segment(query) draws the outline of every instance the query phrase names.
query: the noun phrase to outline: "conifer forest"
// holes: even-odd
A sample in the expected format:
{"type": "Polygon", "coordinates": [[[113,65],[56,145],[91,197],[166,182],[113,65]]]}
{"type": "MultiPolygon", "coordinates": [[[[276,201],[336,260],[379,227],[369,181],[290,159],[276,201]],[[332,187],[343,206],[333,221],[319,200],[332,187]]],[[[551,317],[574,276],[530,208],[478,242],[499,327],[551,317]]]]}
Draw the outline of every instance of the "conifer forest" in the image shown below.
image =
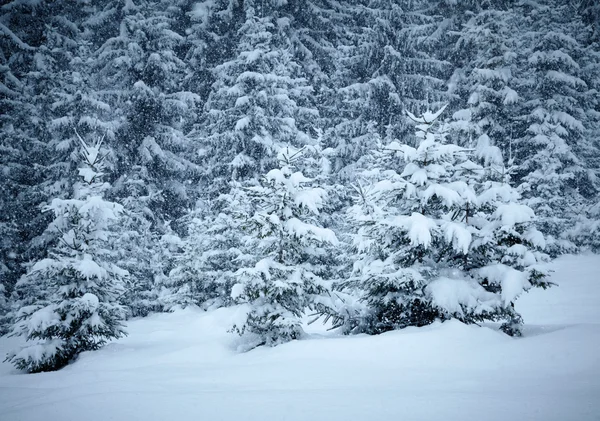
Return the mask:
{"type": "Polygon", "coordinates": [[[325,324],[341,336],[369,336],[443,323],[495,327],[501,336],[521,337],[528,327],[517,302],[530,289],[557,290],[549,264],[564,255],[590,254],[600,250],[600,3],[592,0],[2,0],[0,14],[0,334],[22,341],[1,356],[16,371],[34,373],[58,370],[128,334],[128,322],[191,308],[213,314],[235,307],[236,318],[221,329],[238,341],[240,354],[307,338],[306,321],[325,324]]]}

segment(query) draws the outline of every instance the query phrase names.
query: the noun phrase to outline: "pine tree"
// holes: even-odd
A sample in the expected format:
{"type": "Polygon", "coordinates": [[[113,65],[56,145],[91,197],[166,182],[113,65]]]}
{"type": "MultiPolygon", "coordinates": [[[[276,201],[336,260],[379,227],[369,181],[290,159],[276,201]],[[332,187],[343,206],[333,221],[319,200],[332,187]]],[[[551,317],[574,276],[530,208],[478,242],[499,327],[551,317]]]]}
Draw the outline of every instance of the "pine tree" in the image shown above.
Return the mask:
{"type": "Polygon", "coordinates": [[[45,208],[56,216],[49,229],[59,234],[59,241],[49,252],[48,257],[37,262],[19,282],[18,286],[24,294],[38,293],[31,305],[25,305],[18,311],[12,335],[25,336],[32,344],[7,356],[7,360],[14,364],[17,368],[32,372],[57,370],[69,363],[81,352],[98,349],[110,339],[122,337],[125,333],[123,326],[124,310],[117,302],[122,290],[122,280],[128,273],[110,262],[110,243],[115,237],[111,230],[122,211],[122,205],[105,201],[102,196],[108,186],[101,181],[104,167],[103,160],[106,151],[101,149],[102,140],[91,147],[80,137],[84,164],[79,170],[81,181],[76,185],[75,196],[71,199],[55,199],[45,208]]]}
{"type": "Polygon", "coordinates": [[[526,91],[522,113],[524,127],[517,137],[515,162],[517,166],[515,181],[521,184],[524,196],[539,218],[538,224],[541,230],[548,235],[549,245],[554,253],[573,250],[573,245],[566,241],[564,232],[572,223],[574,216],[582,212],[582,204],[596,193],[595,181],[586,168],[585,155],[595,155],[593,141],[586,136],[586,127],[590,123],[585,111],[588,88],[582,70],[583,44],[576,36],[581,30],[581,22],[577,19],[574,5],[561,2],[552,2],[548,5],[533,3],[525,5],[525,12],[529,15],[536,15],[535,21],[530,18],[527,23],[532,29],[527,35],[524,54],[528,57],[527,70],[531,76],[524,82],[526,91]],[[546,30],[551,25],[553,30],[546,30]]]}
{"type": "Polygon", "coordinates": [[[281,167],[268,172],[261,181],[261,185],[248,188],[248,193],[257,210],[245,225],[253,237],[253,266],[240,268],[234,275],[237,283],[233,286],[232,295],[236,302],[247,304],[248,312],[246,320],[239,326],[234,326],[232,330],[242,335],[250,335],[251,347],[263,345],[272,346],[302,337],[301,317],[307,308],[319,310],[326,306],[327,289],[322,275],[326,269],[322,263],[330,251],[329,247],[337,244],[337,239],[332,230],[322,227],[319,222],[319,212],[325,200],[325,189],[309,185],[310,180],[294,168],[301,152],[287,147],[279,153],[281,167]]]}
{"type": "Polygon", "coordinates": [[[371,78],[380,60],[380,49],[377,43],[380,39],[377,32],[375,11],[358,2],[342,2],[328,5],[331,9],[324,15],[334,26],[326,42],[331,44],[329,55],[334,59],[328,74],[327,84],[319,91],[319,101],[324,131],[323,136],[324,146],[332,149],[335,153],[332,157],[332,168],[335,173],[340,173],[341,178],[352,178],[357,168],[361,166],[360,158],[366,154],[373,139],[379,136],[384,127],[379,124],[382,120],[386,122],[385,117],[378,119],[377,115],[381,114],[380,109],[389,109],[388,91],[394,92],[394,87],[387,81],[382,78],[371,78]]]}
{"type": "Polygon", "coordinates": [[[253,256],[248,251],[245,243],[247,236],[241,223],[250,216],[249,201],[244,189],[238,183],[232,182],[231,191],[222,195],[206,209],[199,209],[190,215],[190,220],[187,226],[188,236],[183,240],[182,253],[175,258],[174,269],[169,273],[170,282],[168,295],[172,303],[181,306],[192,304],[206,308],[212,308],[230,305],[232,301],[231,296],[231,289],[235,281],[235,271],[252,263],[247,260],[253,256]],[[212,216],[212,209],[222,209],[216,216],[212,216]]]}
{"type": "Polygon", "coordinates": [[[406,6],[392,5],[383,15],[378,21],[382,27],[378,32],[387,44],[379,46],[383,53],[382,61],[374,76],[378,78],[387,78],[395,90],[389,92],[389,97],[385,98],[387,90],[383,89],[382,98],[390,104],[386,115],[378,118],[385,124],[393,126],[393,137],[407,137],[411,129],[401,117],[401,110],[405,109],[415,112],[422,112],[428,105],[437,107],[449,102],[448,81],[452,74],[453,64],[444,57],[452,44],[452,31],[453,21],[459,16],[458,9],[463,5],[455,5],[451,16],[444,16],[444,1],[417,2],[406,6]]]}
{"type": "Polygon", "coordinates": [[[9,300],[6,294],[6,289],[4,285],[0,284],[0,336],[5,335],[9,330],[9,325],[8,314],[10,310],[9,300]]]}
{"type": "Polygon", "coordinates": [[[440,14],[442,2],[409,2],[401,5],[378,1],[344,2],[346,18],[347,35],[337,37],[339,43],[336,58],[338,68],[331,78],[331,91],[324,91],[324,103],[327,107],[323,114],[328,121],[326,133],[327,145],[339,152],[334,167],[346,173],[354,173],[357,165],[356,158],[366,155],[369,150],[369,143],[376,141],[375,137],[388,138],[406,137],[412,129],[401,116],[404,108],[418,113],[431,104],[441,105],[451,99],[448,82],[452,74],[453,64],[444,56],[452,42],[453,19],[440,14]]]}
{"type": "Polygon", "coordinates": [[[573,226],[566,230],[566,237],[568,238],[578,245],[584,250],[590,250],[596,253],[600,252],[600,201],[592,203],[584,213],[577,215],[573,226]]]}
{"type": "Polygon", "coordinates": [[[579,4],[579,11],[585,24],[590,26],[590,41],[596,43],[600,42],[600,5],[593,0],[582,0],[579,4]]]}
{"type": "Polygon", "coordinates": [[[150,313],[163,310],[158,299],[157,281],[165,277],[165,270],[166,260],[162,258],[164,254],[160,240],[163,229],[159,226],[160,220],[152,210],[153,201],[160,200],[160,195],[154,186],[148,186],[143,177],[137,173],[143,171],[143,167],[132,168],[129,176],[119,181],[123,184],[115,189],[122,192],[125,197],[123,201],[124,212],[120,219],[120,233],[114,244],[114,260],[118,266],[126,270],[129,274],[125,291],[121,298],[121,302],[127,309],[128,317],[144,317],[150,313]]]}
{"type": "MultiPolygon", "coordinates": [[[[113,0],[85,24],[92,38],[100,31],[104,36],[91,59],[90,84],[100,100],[107,105],[117,122],[112,129],[115,135],[114,146],[114,177],[120,180],[114,183],[117,189],[124,185],[123,181],[128,177],[143,177],[148,187],[155,189],[150,193],[158,198],[149,204],[155,216],[164,220],[175,220],[181,217],[194,202],[196,193],[190,186],[195,186],[200,169],[196,164],[197,148],[193,141],[186,136],[196,118],[199,96],[183,89],[191,72],[185,60],[186,40],[185,35],[176,31],[181,29],[176,20],[182,17],[174,11],[173,2],[157,0],[122,4],[113,0]],[[106,28],[99,28],[99,23],[106,28]]],[[[125,191],[116,190],[111,193],[123,199],[125,191]]]]}
{"type": "Polygon", "coordinates": [[[213,0],[215,1],[195,3],[188,13],[190,18],[189,27],[182,31],[188,34],[186,42],[189,47],[186,53],[185,60],[191,71],[185,82],[185,87],[199,96],[201,103],[205,103],[210,95],[212,86],[217,76],[216,72],[212,71],[215,67],[234,58],[239,39],[237,32],[243,19],[243,10],[244,4],[227,0],[213,0]]]}
{"type": "Polygon", "coordinates": [[[427,112],[421,117],[410,116],[417,124],[417,148],[393,142],[386,147],[392,155],[404,159],[405,164],[401,174],[392,169],[380,173],[386,177],[368,189],[358,188],[360,201],[350,210],[350,218],[358,228],[354,243],[356,251],[354,269],[350,279],[340,285],[343,290],[360,292],[365,309],[355,314],[338,314],[348,332],[378,333],[410,326],[424,326],[438,319],[456,318],[468,324],[484,320],[504,320],[503,331],[518,336],[521,320],[512,303],[524,291],[534,286],[548,287],[542,268],[537,266],[545,256],[534,249],[543,245],[543,236],[529,226],[534,219],[532,210],[518,202],[518,193],[503,181],[499,184],[493,181],[490,171],[470,160],[468,149],[444,142],[443,131],[434,132],[434,123],[444,109],[434,113],[427,112]]]}
{"type": "Polygon", "coordinates": [[[175,2],[158,0],[134,2],[90,2],[88,7],[94,11],[83,24],[88,36],[85,40],[95,48],[90,60],[89,85],[95,95],[112,117],[113,121],[107,132],[112,137],[110,161],[114,164],[112,187],[107,196],[124,204],[126,209],[122,221],[123,233],[117,241],[120,254],[115,261],[130,272],[126,293],[122,297],[122,303],[127,306],[129,316],[141,316],[163,309],[159,301],[159,285],[167,276],[171,264],[161,248],[161,238],[173,227],[176,236],[183,233],[178,221],[193,205],[198,193],[196,188],[199,170],[195,162],[197,147],[186,135],[196,117],[200,97],[190,90],[191,69],[186,57],[189,44],[185,34],[189,22],[186,13],[192,5],[186,1],[175,2]]]}
{"type": "Polygon", "coordinates": [[[520,105],[522,99],[517,91],[520,87],[519,72],[518,67],[522,65],[521,58],[517,52],[522,48],[518,36],[522,21],[517,10],[512,7],[504,9],[500,1],[496,6],[481,10],[466,22],[454,49],[454,54],[464,57],[462,68],[453,76],[454,93],[461,98],[460,109],[453,115],[457,141],[477,142],[480,136],[488,137],[493,144],[501,148],[508,159],[512,158],[511,141],[518,135],[515,120],[519,117],[520,105]]]}
{"type": "Polygon", "coordinates": [[[158,243],[158,253],[155,259],[160,262],[160,270],[156,272],[154,279],[154,289],[152,293],[157,296],[157,305],[164,311],[173,311],[179,308],[184,308],[188,306],[197,304],[196,299],[197,296],[195,286],[181,281],[177,276],[172,276],[173,271],[177,268],[176,264],[183,251],[184,243],[180,237],[170,226],[167,221],[163,229],[163,233],[160,237],[158,243]]]}
{"type": "Polygon", "coordinates": [[[0,260],[4,263],[0,266],[1,282],[8,292],[12,291],[16,280],[23,274],[24,262],[43,256],[46,239],[41,235],[49,222],[48,218],[37,211],[37,207],[51,197],[53,184],[63,177],[55,173],[57,157],[48,124],[56,115],[51,108],[52,101],[56,99],[57,87],[64,87],[65,79],[63,71],[68,67],[76,37],[70,26],[69,15],[63,4],[27,3],[14,1],[3,4],[0,20],[0,61],[2,68],[0,86],[0,164],[3,176],[0,181],[0,260]]]}
{"type": "Polygon", "coordinates": [[[227,191],[229,180],[243,181],[254,178],[276,166],[276,155],[279,148],[286,144],[302,147],[312,142],[311,132],[312,120],[318,114],[311,104],[311,88],[304,76],[301,68],[290,53],[289,19],[275,19],[275,13],[271,11],[259,7],[264,2],[257,2],[257,9],[250,0],[244,3],[245,20],[238,31],[239,40],[235,58],[214,67],[215,81],[206,105],[206,118],[199,127],[195,136],[201,144],[204,169],[204,187],[211,199],[227,191]]]}
{"type": "Polygon", "coordinates": [[[585,166],[589,176],[594,182],[595,194],[586,200],[585,209],[577,218],[575,226],[568,231],[567,237],[579,245],[596,251],[600,250],[600,241],[598,240],[600,232],[600,225],[598,221],[600,217],[600,175],[600,94],[600,81],[596,75],[600,70],[600,5],[593,1],[585,0],[580,3],[580,12],[588,33],[581,34],[582,42],[585,46],[585,53],[583,57],[582,76],[588,87],[584,101],[587,120],[586,129],[584,137],[592,147],[588,148],[583,155],[585,166]]]}

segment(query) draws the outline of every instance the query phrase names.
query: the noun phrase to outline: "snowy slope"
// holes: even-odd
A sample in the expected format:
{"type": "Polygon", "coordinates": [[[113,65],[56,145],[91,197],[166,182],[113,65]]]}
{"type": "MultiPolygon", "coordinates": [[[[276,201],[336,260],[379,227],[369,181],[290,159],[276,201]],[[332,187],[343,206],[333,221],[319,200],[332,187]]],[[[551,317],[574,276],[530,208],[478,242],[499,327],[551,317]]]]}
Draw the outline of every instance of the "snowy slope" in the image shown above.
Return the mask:
{"type": "MultiPolygon", "coordinates": [[[[526,321],[525,338],[512,339],[488,327],[467,326],[453,322],[389,333],[380,336],[337,337],[331,334],[314,333],[310,339],[294,342],[270,349],[257,349],[245,354],[236,353],[236,338],[225,332],[232,322],[240,318],[240,309],[224,309],[208,313],[189,310],[132,321],[128,328],[130,335],[97,352],[84,354],[76,363],[58,372],[29,375],[17,373],[5,363],[0,365],[0,420],[91,421],[124,420],[328,420],[544,420],[600,420],[600,256],[565,256],[555,262],[553,280],[561,286],[549,291],[535,291],[520,299],[518,306],[526,321]]],[[[1,338],[0,353],[15,345],[15,339],[1,338]]]]}

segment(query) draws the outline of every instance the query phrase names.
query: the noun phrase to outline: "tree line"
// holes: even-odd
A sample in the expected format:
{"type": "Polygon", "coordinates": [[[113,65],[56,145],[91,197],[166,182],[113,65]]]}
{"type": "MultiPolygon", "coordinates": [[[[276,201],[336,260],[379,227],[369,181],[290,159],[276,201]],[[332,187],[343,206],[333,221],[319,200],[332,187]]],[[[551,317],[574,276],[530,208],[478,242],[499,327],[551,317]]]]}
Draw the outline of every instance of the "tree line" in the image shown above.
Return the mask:
{"type": "Polygon", "coordinates": [[[248,320],[232,330],[252,337],[249,347],[302,337],[299,319],[307,308],[332,319],[344,332],[378,332],[454,317],[465,321],[502,320],[505,332],[518,335],[521,320],[512,303],[521,292],[533,286],[548,286],[541,263],[550,255],[599,247],[598,196],[600,113],[597,72],[600,61],[599,8],[591,0],[578,3],[559,1],[353,1],[89,1],[76,6],[67,2],[6,2],[0,18],[2,134],[0,220],[0,313],[2,332],[20,332],[46,345],[11,357],[17,365],[35,372],[57,366],[121,333],[123,319],[193,305],[206,308],[236,304],[248,305],[248,320]]]}

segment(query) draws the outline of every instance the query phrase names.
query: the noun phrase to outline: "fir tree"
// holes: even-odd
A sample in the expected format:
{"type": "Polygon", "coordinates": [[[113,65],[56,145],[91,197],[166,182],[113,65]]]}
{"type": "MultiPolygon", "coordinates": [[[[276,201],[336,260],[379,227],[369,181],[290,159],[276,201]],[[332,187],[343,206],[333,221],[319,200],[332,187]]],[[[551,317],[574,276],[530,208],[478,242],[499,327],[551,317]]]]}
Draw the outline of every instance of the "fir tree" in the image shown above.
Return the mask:
{"type": "Polygon", "coordinates": [[[115,239],[114,250],[114,260],[118,266],[126,270],[129,274],[125,291],[121,298],[121,303],[127,308],[128,316],[133,317],[145,316],[150,313],[163,310],[158,300],[157,282],[165,277],[165,270],[166,261],[160,240],[163,230],[160,226],[160,220],[152,210],[153,202],[162,200],[155,186],[149,186],[138,172],[143,172],[142,166],[131,169],[130,176],[119,180],[122,185],[116,188],[126,197],[123,201],[124,212],[120,219],[120,235],[115,239]]]}
{"type": "Polygon", "coordinates": [[[463,107],[454,113],[454,129],[458,131],[456,141],[477,142],[480,136],[488,137],[493,144],[501,148],[508,159],[512,158],[511,142],[517,135],[515,120],[519,117],[520,105],[523,99],[517,91],[520,87],[518,66],[522,65],[518,51],[523,47],[517,37],[522,19],[514,8],[502,9],[499,3],[497,8],[483,9],[467,21],[456,44],[454,54],[465,57],[463,67],[453,76],[454,94],[460,96],[463,107]]]}
{"type": "Polygon", "coordinates": [[[179,235],[171,228],[168,221],[163,228],[162,233],[158,240],[158,253],[155,259],[160,262],[160,270],[156,272],[154,279],[154,288],[153,295],[157,295],[157,305],[164,311],[173,311],[179,308],[184,308],[188,306],[197,304],[195,297],[197,296],[194,285],[190,285],[183,282],[176,276],[171,275],[177,266],[177,261],[183,251],[184,243],[179,235]]]}
{"type": "Polygon", "coordinates": [[[525,197],[538,216],[540,229],[548,235],[549,243],[553,253],[572,250],[572,245],[565,240],[564,232],[575,216],[580,213],[585,200],[596,194],[595,181],[586,168],[585,155],[595,155],[593,142],[586,136],[586,126],[589,122],[584,109],[589,88],[584,80],[581,63],[584,52],[583,45],[576,36],[580,22],[575,18],[574,5],[560,2],[549,6],[531,3],[526,6],[526,10],[531,16],[535,12],[536,18],[527,22],[532,28],[526,40],[527,69],[532,76],[525,81],[527,92],[522,112],[525,126],[517,138],[515,182],[520,183],[525,197]],[[553,31],[546,30],[552,21],[553,31]]]}
{"type": "Polygon", "coordinates": [[[128,308],[129,316],[140,316],[163,309],[158,299],[159,285],[167,276],[171,263],[161,246],[161,238],[168,233],[170,220],[176,236],[183,233],[178,221],[192,207],[197,195],[196,184],[200,168],[195,163],[197,148],[186,135],[197,116],[199,96],[188,90],[191,72],[190,63],[185,61],[188,45],[185,26],[190,24],[184,12],[189,8],[189,2],[146,1],[121,3],[114,1],[89,4],[96,9],[94,15],[84,22],[90,44],[96,47],[90,61],[89,84],[114,120],[108,132],[113,137],[110,161],[114,163],[112,187],[107,195],[125,205],[126,211],[122,221],[123,230],[118,242],[117,262],[129,271],[128,287],[122,301],[128,308]]]}
{"type": "Polygon", "coordinates": [[[206,119],[198,129],[195,136],[201,144],[206,189],[211,199],[226,191],[230,180],[243,181],[257,177],[275,166],[277,152],[282,145],[289,144],[300,147],[311,143],[311,120],[318,114],[311,104],[311,88],[304,77],[302,70],[290,53],[289,19],[277,19],[265,10],[253,8],[253,2],[245,2],[244,6],[245,20],[238,32],[239,40],[235,57],[214,68],[215,80],[206,105],[206,119]]]}
{"type": "Polygon", "coordinates": [[[547,287],[543,270],[537,265],[544,260],[544,255],[536,251],[536,247],[543,246],[543,236],[529,226],[534,219],[532,210],[518,202],[518,193],[503,181],[499,186],[484,168],[469,159],[468,150],[452,144],[444,143],[443,132],[434,132],[434,123],[443,109],[435,113],[426,113],[420,117],[408,114],[417,124],[417,148],[392,142],[387,148],[393,155],[404,159],[405,165],[401,174],[391,169],[381,173],[386,177],[368,189],[358,189],[360,202],[352,208],[350,216],[359,229],[354,242],[356,253],[352,277],[341,285],[342,290],[360,292],[365,308],[357,314],[337,314],[343,321],[346,331],[377,333],[409,326],[424,326],[438,319],[457,318],[468,324],[484,320],[504,320],[503,330],[512,335],[518,334],[521,320],[512,303],[524,291],[534,286],[547,287]]]}
{"type": "Polygon", "coordinates": [[[579,4],[579,11],[585,24],[590,26],[589,35],[590,42],[594,42],[596,43],[600,42],[600,5],[593,0],[582,0],[579,4]]]}
{"type": "Polygon", "coordinates": [[[9,330],[9,324],[8,315],[10,308],[8,298],[6,295],[6,289],[4,285],[0,284],[0,336],[5,335],[9,330]]]}
{"type": "Polygon", "coordinates": [[[260,186],[250,187],[248,193],[256,207],[256,211],[247,223],[247,228],[254,237],[253,247],[254,253],[253,266],[240,268],[234,275],[237,282],[232,288],[232,295],[236,302],[248,304],[247,319],[239,326],[234,326],[232,330],[242,335],[251,335],[252,346],[266,345],[272,346],[302,337],[301,317],[306,309],[323,309],[327,302],[327,290],[322,276],[325,269],[321,263],[324,256],[331,252],[327,247],[338,244],[334,232],[322,227],[319,222],[319,212],[325,200],[325,189],[309,185],[311,181],[293,167],[301,152],[286,148],[280,152],[281,167],[268,172],[262,180],[260,186]]]}
{"type": "MultiPolygon", "coordinates": [[[[108,2],[102,13],[85,23],[92,35],[101,30],[96,26],[101,22],[107,26],[101,31],[108,31],[92,57],[90,83],[99,99],[105,103],[118,123],[112,129],[115,134],[114,148],[115,178],[121,179],[114,184],[119,189],[127,177],[143,177],[148,187],[155,189],[151,194],[163,199],[151,201],[150,207],[156,217],[166,220],[177,220],[193,204],[195,193],[190,187],[194,186],[200,169],[194,159],[197,155],[196,145],[186,135],[197,116],[198,95],[183,89],[191,70],[185,60],[186,36],[176,31],[178,14],[172,12],[172,2],[160,1],[143,1],[134,3],[108,2]],[[120,24],[115,26],[111,20],[116,20],[120,24]]],[[[116,190],[112,193],[124,199],[125,191],[116,190]]]]}
{"type": "Polygon", "coordinates": [[[54,213],[55,219],[49,228],[59,234],[59,241],[49,252],[48,257],[36,263],[19,282],[18,286],[23,293],[30,294],[36,291],[39,295],[31,305],[26,305],[18,311],[12,335],[25,336],[32,344],[7,356],[7,360],[14,364],[17,368],[32,372],[57,370],[69,363],[81,352],[99,349],[108,340],[125,335],[123,327],[124,310],[117,302],[122,290],[122,281],[127,273],[106,259],[110,254],[110,242],[115,239],[111,229],[122,211],[123,206],[103,200],[102,193],[108,186],[102,182],[104,153],[101,141],[90,147],[81,139],[84,165],[78,170],[82,181],[76,185],[75,196],[71,199],[54,199],[46,209],[54,213]]]}
{"type": "Polygon", "coordinates": [[[0,133],[0,164],[3,176],[0,181],[0,239],[1,280],[8,292],[12,291],[15,283],[24,270],[26,261],[42,257],[47,239],[41,236],[49,221],[47,217],[37,212],[37,207],[54,194],[51,189],[64,175],[56,173],[58,155],[52,139],[49,123],[56,116],[51,107],[59,90],[66,89],[67,81],[65,69],[69,67],[73,51],[76,47],[77,35],[70,22],[71,15],[63,4],[25,3],[13,1],[3,3],[0,21],[0,62],[2,67],[0,85],[0,133]]]}
{"type": "Polygon", "coordinates": [[[248,196],[238,183],[232,182],[231,191],[222,195],[207,209],[199,209],[190,215],[190,222],[186,225],[188,236],[183,240],[182,251],[175,259],[174,268],[169,275],[171,281],[168,287],[170,300],[180,306],[192,304],[207,308],[226,306],[232,304],[231,289],[235,281],[235,272],[241,267],[247,266],[252,256],[248,251],[245,243],[247,236],[241,223],[250,216],[248,196]],[[211,209],[222,209],[216,216],[212,216],[211,209]]]}
{"type": "Polygon", "coordinates": [[[576,217],[574,225],[566,230],[566,236],[580,246],[584,250],[590,250],[596,253],[600,252],[600,201],[591,204],[587,210],[576,217]]]}

